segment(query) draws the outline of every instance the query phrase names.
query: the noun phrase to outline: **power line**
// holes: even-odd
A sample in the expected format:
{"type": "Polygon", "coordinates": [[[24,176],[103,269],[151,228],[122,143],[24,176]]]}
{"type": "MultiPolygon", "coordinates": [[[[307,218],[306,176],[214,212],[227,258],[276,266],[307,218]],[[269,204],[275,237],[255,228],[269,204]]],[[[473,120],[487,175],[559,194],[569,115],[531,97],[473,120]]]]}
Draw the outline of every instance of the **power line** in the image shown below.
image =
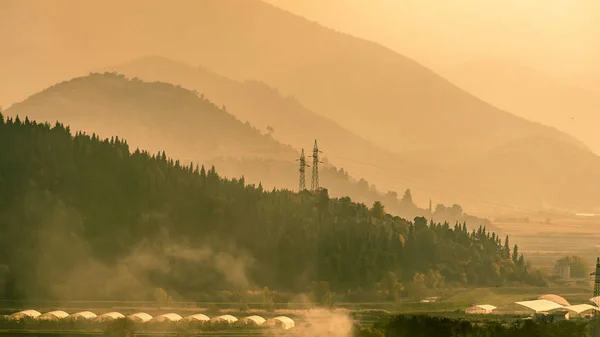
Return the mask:
{"type": "MultiPolygon", "coordinates": [[[[451,190],[452,195],[457,195],[485,204],[502,208],[507,208],[519,211],[531,212],[533,213],[541,211],[502,203],[497,201],[494,201],[476,196],[456,190],[456,187],[448,186],[444,188],[438,185],[434,186],[428,185],[428,189],[444,193],[447,193],[451,190]]],[[[376,168],[377,168],[385,172],[378,174],[392,180],[404,184],[412,186],[416,186],[424,184],[424,182],[420,182],[404,178],[400,178],[394,171],[402,167],[393,168],[395,167],[388,167],[372,163],[356,160],[342,156],[334,155],[328,153],[329,156],[376,168]]]]}

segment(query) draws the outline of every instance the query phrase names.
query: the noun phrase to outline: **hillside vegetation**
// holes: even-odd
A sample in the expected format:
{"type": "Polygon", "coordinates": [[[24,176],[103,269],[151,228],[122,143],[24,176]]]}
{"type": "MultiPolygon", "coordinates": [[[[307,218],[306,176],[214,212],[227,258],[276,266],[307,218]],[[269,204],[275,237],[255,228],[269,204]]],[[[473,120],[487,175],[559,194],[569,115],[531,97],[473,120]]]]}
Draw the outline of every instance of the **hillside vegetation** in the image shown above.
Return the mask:
{"type": "Polygon", "coordinates": [[[131,78],[136,77],[146,81],[158,81],[170,83],[200,92],[219,105],[225,105],[228,111],[242,121],[247,121],[252,125],[258,127],[282,143],[291,145],[298,149],[305,148],[308,154],[312,149],[310,141],[317,138],[325,156],[337,165],[349,170],[353,175],[363,177],[379,186],[385,186],[392,190],[409,188],[419,191],[422,197],[420,202],[426,203],[432,195],[441,202],[453,201],[452,193],[442,193],[430,188],[443,176],[447,181],[452,180],[452,175],[439,167],[406,158],[388,151],[344,128],[335,122],[306,108],[299,100],[291,96],[284,96],[277,89],[259,81],[236,81],[217,74],[206,68],[192,66],[163,57],[153,56],[134,60],[120,65],[105,67],[102,71],[117,72],[131,78]],[[390,177],[389,168],[394,168],[394,177],[390,177]]]}
{"type": "Polygon", "coordinates": [[[165,148],[182,160],[207,160],[217,156],[280,157],[284,156],[289,160],[294,160],[297,152],[290,147],[281,145],[268,136],[262,135],[260,131],[242,123],[237,118],[208,100],[201,94],[164,82],[145,82],[135,79],[127,79],[123,75],[107,73],[103,74],[95,73],[60,83],[32,96],[23,102],[14,105],[5,113],[26,116],[38,120],[53,123],[57,120],[66,121],[73,130],[83,130],[96,133],[103,137],[116,136],[128,139],[131,143],[153,151],[158,151],[165,148]]]}
{"type": "MultiPolygon", "coordinates": [[[[54,123],[57,119],[70,125],[74,132],[81,131],[102,136],[114,135],[127,139],[132,148],[143,148],[153,153],[164,149],[186,163],[191,161],[208,165],[218,165],[221,173],[230,178],[245,175],[250,183],[261,183],[267,188],[277,187],[297,190],[299,177],[297,159],[300,152],[291,147],[282,145],[270,133],[262,133],[248,123],[243,123],[230,113],[227,107],[219,108],[200,93],[163,82],[145,82],[138,79],[128,79],[116,73],[94,74],[57,84],[8,109],[5,114],[12,117],[25,116],[37,121],[54,123]]],[[[403,205],[391,186],[386,197],[372,184],[363,179],[351,177],[347,169],[337,168],[328,160],[324,158],[320,174],[321,185],[327,187],[333,196],[349,196],[359,201],[371,204],[378,200],[384,200],[389,210],[408,218],[431,215],[429,210],[418,208],[413,202],[403,205]]],[[[461,213],[456,215],[436,214],[437,221],[462,221],[469,219],[477,222],[476,226],[486,223],[472,217],[468,218],[461,213]]],[[[426,192],[413,188],[416,197],[427,200],[426,192]]],[[[311,174],[308,167],[306,181],[309,189],[311,174]]],[[[307,145],[312,146],[313,138],[306,138],[307,145]]],[[[309,157],[311,149],[307,149],[305,154],[309,157]]]]}
{"type": "Polygon", "coordinates": [[[439,287],[443,284],[496,285],[512,282],[540,283],[544,281],[531,272],[517,249],[484,228],[469,233],[464,225],[430,224],[422,217],[410,222],[386,213],[380,202],[370,207],[352,202],[349,198],[330,198],[326,190],[298,193],[282,190],[265,191],[262,186],[249,185],[242,179],[223,179],[216,171],[169,159],[164,153],[130,152],[126,141],[115,138],[108,140],[79,133],[73,137],[63,124],[50,125],[1,117],[0,122],[0,261],[2,271],[2,297],[17,299],[149,299],[157,286],[177,297],[193,300],[210,291],[264,288],[304,293],[316,280],[335,292],[379,290],[391,298],[405,293],[419,298],[427,288],[439,287]]]}
{"type": "MultiPolygon", "coordinates": [[[[578,139],[550,127],[529,121],[497,108],[464,91],[415,61],[378,44],[335,31],[257,0],[182,0],[172,6],[158,0],[106,1],[94,4],[65,0],[65,11],[47,3],[25,0],[14,3],[15,9],[50,19],[28,24],[9,22],[11,31],[23,41],[44,36],[50,41],[60,41],[61,49],[42,44],[30,49],[26,70],[36,69],[36,76],[16,76],[12,68],[21,63],[19,59],[10,59],[10,77],[0,79],[8,89],[27,82],[32,91],[46,87],[48,75],[63,71],[62,78],[69,78],[72,74],[151,55],[160,55],[194,65],[200,65],[236,81],[260,81],[279,91],[283,97],[292,96],[308,110],[323,116],[389,152],[403,154],[402,161],[395,165],[376,165],[361,158],[351,160],[373,164],[369,176],[389,176],[386,180],[368,180],[392,190],[415,189],[441,203],[458,203],[479,214],[488,216],[516,209],[576,211],[597,212],[598,199],[576,188],[564,194],[559,187],[544,193],[539,185],[551,186],[558,180],[574,180],[575,187],[598,178],[594,175],[565,177],[558,173],[539,183],[525,179],[538,174],[535,167],[548,165],[533,152],[520,164],[523,170],[518,178],[525,185],[515,186],[502,170],[496,170],[487,153],[512,142],[537,137],[570,144],[555,156],[568,158],[581,149],[589,151],[578,139]],[[514,198],[515,187],[527,191],[527,198],[514,198]],[[473,161],[486,170],[473,169],[473,161]],[[79,27],[76,31],[66,27],[79,27]]],[[[551,162],[553,172],[562,172],[568,166],[583,166],[586,162],[551,162]]],[[[254,125],[262,129],[266,125],[254,125]]],[[[10,43],[20,50],[18,44],[10,43]]]]}

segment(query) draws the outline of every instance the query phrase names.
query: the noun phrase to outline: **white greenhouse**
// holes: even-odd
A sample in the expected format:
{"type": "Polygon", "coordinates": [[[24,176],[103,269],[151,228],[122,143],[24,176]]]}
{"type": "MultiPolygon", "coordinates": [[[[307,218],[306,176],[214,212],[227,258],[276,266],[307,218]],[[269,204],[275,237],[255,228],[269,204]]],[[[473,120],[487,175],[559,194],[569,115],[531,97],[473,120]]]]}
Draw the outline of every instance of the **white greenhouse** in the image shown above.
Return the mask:
{"type": "Polygon", "coordinates": [[[69,318],[74,319],[92,319],[98,316],[94,313],[90,311],[83,311],[81,312],[75,313],[70,315],[69,318]]]}
{"type": "Polygon", "coordinates": [[[11,320],[20,320],[24,318],[36,318],[41,315],[41,313],[35,310],[24,310],[13,314],[9,316],[10,321],[11,320]]]}
{"type": "Polygon", "coordinates": [[[577,305],[574,305],[568,306],[563,309],[565,309],[572,313],[576,314],[580,316],[588,314],[598,309],[596,306],[587,304],[581,304],[577,305]]]}
{"type": "Polygon", "coordinates": [[[266,321],[266,319],[260,316],[256,315],[252,315],[252,316],[245,317],[241,319],[240,320],[241,323],[243,323],[255,325],[261,325],[265,323],[266,321]]]}
{"type": "Polygon", "coordinates": [[[541,300],[535,300],[529,301],[515,302],[516,304],[524,307],[528,309],[532,310],[536,313],[544,313],[553,311],[559,309],[563,309],[563,306],[555,302],[548,300],[543,299],[541,300]]]}
{"type": "Polygon", "coordinates": [[[210,320],[213,322],[226,322],[230,324],[237,322],[238,320],[237,318],[231,315],[224,315],[216,317],[210,320]]]}
{"type": "Polygon", "coordinates": [[[140,312],[127,316],[127,317],[133,321],[141,323],[144,323],[149,321],[153,319],[154,318],[150,315],[144,312],[140,312]]]}
{"type": "Polygon", "coordinates": [[[152,321],[155,322],[176,322],[182,319],[183,318],[179,315],[175,313],[169,313],[161,315],[160,315],[153,318],[152,321]]]}
{"type": "Polygon", "coordinates": [[[200,321],[205,322],[210,321],[210,317],[207,316],[203,314],[199,313],[200,314],[196,314],[188,316],[182,319],[184,321],[200,321]]]}
{"type": "Polygon", "coordinates": [[[274,326],[279,327],[286,330],[295,327],[295,322],[290,318],[286,316],[279,316],[268,320],[267,323],[268,326],[274,326]]]}
{"type": "Polygon", "coordinates": [[[65,318],[69,316],[68,312],[63,311],[59,310],[57,311],[51,311],[43,314],[37,317],[38,320],[57,320],[65,318]]]}
{"type": "Polygon", "coordinates": [[[94,319],[97,321],[104,322],[122,318],[126,317],[124,315],[118,312],[110,312],[98,316],[94,319]]]}

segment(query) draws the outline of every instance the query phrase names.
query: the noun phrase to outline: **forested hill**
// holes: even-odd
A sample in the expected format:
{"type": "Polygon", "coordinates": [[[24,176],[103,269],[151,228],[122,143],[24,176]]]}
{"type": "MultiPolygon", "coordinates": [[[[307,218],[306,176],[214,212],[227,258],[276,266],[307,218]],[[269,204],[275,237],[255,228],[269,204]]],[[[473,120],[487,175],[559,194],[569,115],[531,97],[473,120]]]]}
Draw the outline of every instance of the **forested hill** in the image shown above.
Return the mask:
{"type": "Polygon", "coordinates": [[[463,225],[431,224],[419,217],[412,223],[386,213],[379,203],[370,207],[352,202],[349,198],[331,199],[325,189],[317,193],[263,190],[261,186],[247,185],[243,179],[223,180],[213,168],[207,170],[168,159],[164,153],[130,152],[126,142],[118,139],[103,140],[83,134],[71,135],[67,127],[0,118],[0,244],[1,298],[40,299],[149,299],[155,287],[165,288],[173,297],[191,301],[219,289],[237,290],[267,287],[283,291],[305,292],[313,281],[327,282],[335,292],[381,290],[391,294],[402,292],[401,281],[419,294],[422,287],[436,287],[444,280],[446,284],[497,285],[509,282],[539,282],[529,271],[521,255],[494,235],[482,229],[469,233],[463,225]]]}
{"type": "Polygon", "coordinates": [[[117,136],[128,139],[131,143],[152,151],[166,148],[173,155],[183,160],[205,161],[216,156],[233,156],[286,158],[293,161],[298,153],[289,146],[284,146],[251,126],[240,121],[223,107],[218,107],[201,93],[163,82],[146,82],[136,79],[128,79],[122,75],[114,73],[93,73],[88,76],[80,77],[57,84],[14,105],[8,110],[7,114],[27,116],[38,121],[46,121],[53,123],[58,120],[68,123],[74,131],[82,130],[105,137],[117,136]]]}
{"type": "MultiPolygon", "coordinates": [[[[58,120],[70,126],[73,132],[81,131],[101,137],[117,136],[128,141],[132,149],[141,148],[153,153],[165,150],[173,157],[187,163],[192,161],[210,166],[217,164],[220,174],[229,177],[238,177],[244,174],[250,184],[261,182],[269,189],[274,188],[298,189],[298,161],[300,141],[296,138],[295,148],[280,143],[270,134],[264,134],[248,123],[242,122],[224,108],[220,108],[211,101],[212,96],[205,97],[204,93],[186,89],[177,85],[161,82],[146,82],[135,78],[131,79],[116,73],[95,73],[82,77],[59,83],[12,106],[5,112],[7,116],[24,118],[26,116],[39,122],[47,121],[52,124],[58,120]]],[[[429,216],[429,210],[420,209],[411,201],[402,205],[394,192],[385,196],[370,183],[360,178],[353,179],[347,171],[332,168],[336,161],[323,165],[321,172],[321,182],[333,196],[349,196],[359,201],[369,204],[384,198],[386,206],[395,213],[406,217],[429,216]]],[[[423,207],[432,195],[420,189],[424,176],[418,179],[399,168],[393,176],[396,183],[404,177],[412,177],[399,188],[412,188],[423,207]]],[[[462,214],[436,214],[435,218],[441,220],[461,221],[468,218],[462,214]]],[[[311,151],[314,140],[311,135],[304,133],[306,150],[311,151]]],[[[298,120],[287,118],[297,127],[302,127],[298,120]]],[[[246,105],[238,103],[236,111],[243,109],[246,105]]],[[[395,191],[394,185],[379,185],[395,191]]],[[[478,218],[475,226],[487,223],[478,218]]],[[[432,180],[427,185],[437,185],[432,180]]],[[[310,187],[310,172],[307,180],[310,187]]]]}
{"type": "MultiPolygon", "coordinates": [[[[268,84],[258,81],[236,81],[215,73],[204,67],[196,67],[160,56],[149,56],[118,65],[103,68],[103,70],[124,74],[128,77],[136,77],[146,81],[161,81],[178,85],[201,92],[212,101],[218,104],[227,106],[229,112],[242,121],[249,121],[251,125],[264,129],[271,127],[272,137],[284,144],[289,144],[298,149],[308,146],[307,139],[318,139],[320,145],[324,151],[323,155],[332,160],[335,165],[343,167],[355,176],[364,178],[378,186],[385,186],[391,190],[410,188],[420,193],[414,197],[424,205],[432,198],[440,202],[457,202],[457,195],[453,192],[456,188],[439,189],[440,184],[451,185],[453,174],[440,167],[405,158],[387,151],[367,140],[342,127],[337,123],[307,108],[297,98],[282,95],[279,91],[268,84]]],[[[454,184],[457,189],[463,185],[454,184]]]]}

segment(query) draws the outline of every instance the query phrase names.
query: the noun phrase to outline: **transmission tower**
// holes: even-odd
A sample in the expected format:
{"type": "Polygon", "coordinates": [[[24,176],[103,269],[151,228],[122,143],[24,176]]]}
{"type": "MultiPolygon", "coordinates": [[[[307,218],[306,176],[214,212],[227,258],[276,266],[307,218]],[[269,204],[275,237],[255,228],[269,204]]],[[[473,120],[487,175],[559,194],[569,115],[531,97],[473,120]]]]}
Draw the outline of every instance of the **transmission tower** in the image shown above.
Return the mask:
{"type": "MultiPolygon", "coordinates": [[[[595,272],[590,275],[594,275],[594,286],[593,301],[597,308],[600,304],[600,258],[597,258],[597,260],[595,272]]],[[[598,327],[598,320],[600,316],[598,313],[598,310],[594,310],[594,320],[592,326],[592,337],[600,337],[600,327],[598,327]]]]}
{"type": "Polygon", "coordinates": [[[295,161],[299,161],[300,165],[299,172],[300,172],[299,185],[299,191],[301,192],[305,190],[306,189],[305,178],[305,167],[310,167],[310,165],[307,165],[306,162],[304,153],[304,149],[302,149],[301,153],[300,158],[295,161]]]}
{"type": "Polygon", "coordinates": [[[315,139],[312,158],[313,158],[312,177],[311,186],[311,190],[314,191],[318,190],[320,186],[319,185],[319,177],[318,164],[323,162],[319,162],[319,153],[323,152],[318,149],[317,140],[315,139]]]}

